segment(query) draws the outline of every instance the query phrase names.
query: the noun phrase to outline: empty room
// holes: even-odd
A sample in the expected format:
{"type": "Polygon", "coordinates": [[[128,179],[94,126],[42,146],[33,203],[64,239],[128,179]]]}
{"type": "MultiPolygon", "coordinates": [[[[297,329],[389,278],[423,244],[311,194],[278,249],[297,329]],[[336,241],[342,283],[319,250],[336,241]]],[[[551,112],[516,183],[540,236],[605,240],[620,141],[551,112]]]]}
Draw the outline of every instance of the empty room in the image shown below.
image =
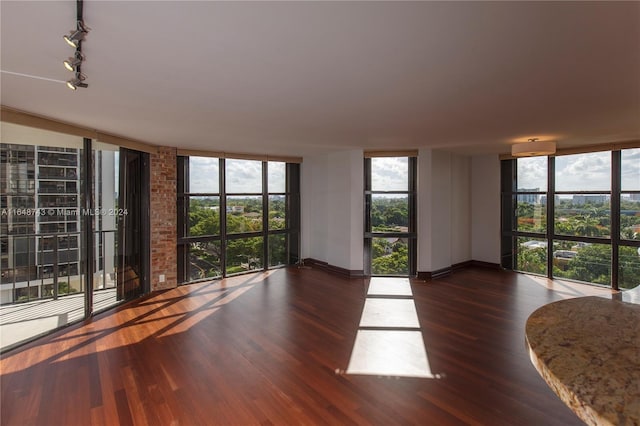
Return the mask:
{"type": "Polygon", "coordinates": [[[640,2],[290,1],[4,1],[0,2],[0,425],[581,425],[640,425],[640,2]]]}

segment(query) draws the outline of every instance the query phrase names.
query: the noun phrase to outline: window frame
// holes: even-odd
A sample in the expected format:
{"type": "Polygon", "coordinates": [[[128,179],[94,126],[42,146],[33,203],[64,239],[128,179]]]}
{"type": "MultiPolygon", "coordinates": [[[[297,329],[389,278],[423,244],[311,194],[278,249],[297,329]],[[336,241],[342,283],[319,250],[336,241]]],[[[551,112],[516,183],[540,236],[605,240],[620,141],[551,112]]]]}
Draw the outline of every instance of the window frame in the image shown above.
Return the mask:
{"type": "MultiPolygon", "coordinates": [[[[547,241],[547,270],[546,277],[550,279],[556,278],[570,280],[572,279],[553,275],[553,252],[554,242],[561,241],[595,244],[602,244],[611,246],[610,287],[615,290],[619,290],[619,269],[620,265],[619,252],[620,247],[635,247],[640,249],[640,240],[628,240],[622,239],[620,234],[621,218],[621,194],[627,194],[640,193],[640,191],[627,190],[621,191],[621,152],[625,149],[615,149],[601,152],[610,152],[611,158],[611,184],[609,190],[564,191],[556,191],[556,156],[549,156],[547,162],[547,192],[535,192],[547,196],[546,211],[547,224],[545,232],[524,232],[516,229],[517,217],[517,195],[532,193],[517,191],[517,159],[506,159],[501,161],[501,266],[506,269],[527,273],[531,272],[518,270],[517,260],[519,251],[518,238],[531,238],[547,241]],[[605,195],[609,197],[610,209],[610,237],[577,236],[573,235],[557,234],[555,225],[556,195],[605,195]]],[[[601,284],[589,283],[595,285],[601,284]]]]}
{"type": "MultiPolygon", "coordinates": [[[[219,160],[218,171],[219,187],[219,193],[192,193],[186,190],[189,186],[189,155],[177,155],[177,161],[178,177],[177,181],[178,269],[178,284],[185,284],[223,278],[229,276],[277,268],[299,262],[300,207],[299,182],[300,177],[299,164],[282,161],[271,161],[285,163],[285,192],[269,193],[268,168],[270,161],[261,160],[261,192],[227,192],[226,177],[227,179],[226,158],[222,157],[213,157],[219,160]],[[229,233],[227,227],[227,198],[235,196],[251,197],[256,196],[261,197],[262,215],[261,213],[262,227],[260,231],[239,232],[229,233]],[[219,235],[188,236],[189,198],[195,196],[211,196],[219,197],[219,235]],[[262,263],[261,268],[228,274],[227,255],[227,249],[230,241],[240,240],[248,238],[262,238],[262,263]],[[221,271],[219,275],[194,280],[190,278],[189,265],[189,245],[198,242],[218,242],[220,246],[219,266],[221,271]],[[281,195],[285,197],[285,228],[269,230],[269,199],[270,195],[281,195]],[[270,262],[269,245],[269,239],[270,235],[285,235],[286,263],[271,266],[270,262]]],[[[243,159],[232,159],[236,161],[243,159]]]]}

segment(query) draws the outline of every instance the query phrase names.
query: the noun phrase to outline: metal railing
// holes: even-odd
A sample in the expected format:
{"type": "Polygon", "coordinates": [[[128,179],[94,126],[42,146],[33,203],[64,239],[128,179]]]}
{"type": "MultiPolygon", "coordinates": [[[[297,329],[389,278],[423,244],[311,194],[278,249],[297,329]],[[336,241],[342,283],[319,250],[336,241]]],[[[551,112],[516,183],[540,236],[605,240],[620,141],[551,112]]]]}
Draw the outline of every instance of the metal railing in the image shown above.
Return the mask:
{"type": "MultiPolygon", "coordinates": [[[[87,287],[87,281],[82,269],[83,256],[81,232],[61,232],[57,233],[42,233],[15,235],[7,235],[0,237],[1,248],[0,253],[0,304],[4,305],[44,299],[57,299],[62,296],[84,292],[87,287]]],[[[116,287],[117,249],[117,230],[94,231],[94,263],[91,287],[94,291],[116,287]]]]}

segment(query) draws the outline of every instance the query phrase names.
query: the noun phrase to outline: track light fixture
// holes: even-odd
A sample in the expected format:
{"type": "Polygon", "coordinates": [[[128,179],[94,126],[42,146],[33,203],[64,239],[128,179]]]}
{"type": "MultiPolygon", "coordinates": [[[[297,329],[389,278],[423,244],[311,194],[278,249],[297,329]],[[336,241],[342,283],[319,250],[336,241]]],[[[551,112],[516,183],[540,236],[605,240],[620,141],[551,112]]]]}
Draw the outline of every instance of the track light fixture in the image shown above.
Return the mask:
{"type": "Polygon", "coordinates": [[[75,91],[78,88],[85,88],[89,86],[83,81],[87,78],[82,73],[76,72],[76,74],[75,78],[67,81],[66,84],[68,88],[75,91]]]}
{"type": "Polygon", "coordinates": [[[63,36],[64,40],[71,46],[75,48],[75,55],[62,62],[66,69],[75,73],[75,78],[67,81],[66,84],[68,88],[75,91],[78,88],[84,88],[88,87],[88,84],[84,83],[86,76],[81,73],[81,66],[85,58],[82,52],[82,42],[85,38],[86,34],[91,30],[84,24],[83,17],[83,0],[76,0],[76,29],[71,31],[69,35],[63,36]]]}
{"type": "Polygon", "coordinates": [[[89,30],[80,19],[77,23],[77,29],[70,31],[70,34],[62,37],[70,46],[75,48],[79,48],[80,44],[84,39],[89,30]]]}
{"type": "Polygon", "coordinates": [[[69,57],[67,60],[63,61],[63,63],[66,69],[72,72],[78,71],[77,70],[85,59],[84,55],[78,51],[76,51],[75,56],[76,57],[69,57]]]}

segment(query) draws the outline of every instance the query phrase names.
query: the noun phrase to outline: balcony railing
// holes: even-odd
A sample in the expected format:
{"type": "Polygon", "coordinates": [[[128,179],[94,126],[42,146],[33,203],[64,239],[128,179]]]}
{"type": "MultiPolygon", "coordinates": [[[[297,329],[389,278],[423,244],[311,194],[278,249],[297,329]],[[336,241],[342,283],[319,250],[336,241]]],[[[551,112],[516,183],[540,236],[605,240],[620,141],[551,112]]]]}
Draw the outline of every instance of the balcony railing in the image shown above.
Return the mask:
{"type": "MultiPolygon", "coordinates": [[[[0,303],[4,305],[44,299],[55,299],[67,295],[81,293],[86,290],[86,278],[81,266],[83,261],[80,248],[81,237],[80,232],[62,232],[15,235],[5,235],[0,238],[1,247],[0,256],[1,267],[0,286],[0,303]]],[[[94,231],[94,253],[95,260],[91,285],[93,290],[116,288],[117,248],[117,230],[94,231]]]]}

